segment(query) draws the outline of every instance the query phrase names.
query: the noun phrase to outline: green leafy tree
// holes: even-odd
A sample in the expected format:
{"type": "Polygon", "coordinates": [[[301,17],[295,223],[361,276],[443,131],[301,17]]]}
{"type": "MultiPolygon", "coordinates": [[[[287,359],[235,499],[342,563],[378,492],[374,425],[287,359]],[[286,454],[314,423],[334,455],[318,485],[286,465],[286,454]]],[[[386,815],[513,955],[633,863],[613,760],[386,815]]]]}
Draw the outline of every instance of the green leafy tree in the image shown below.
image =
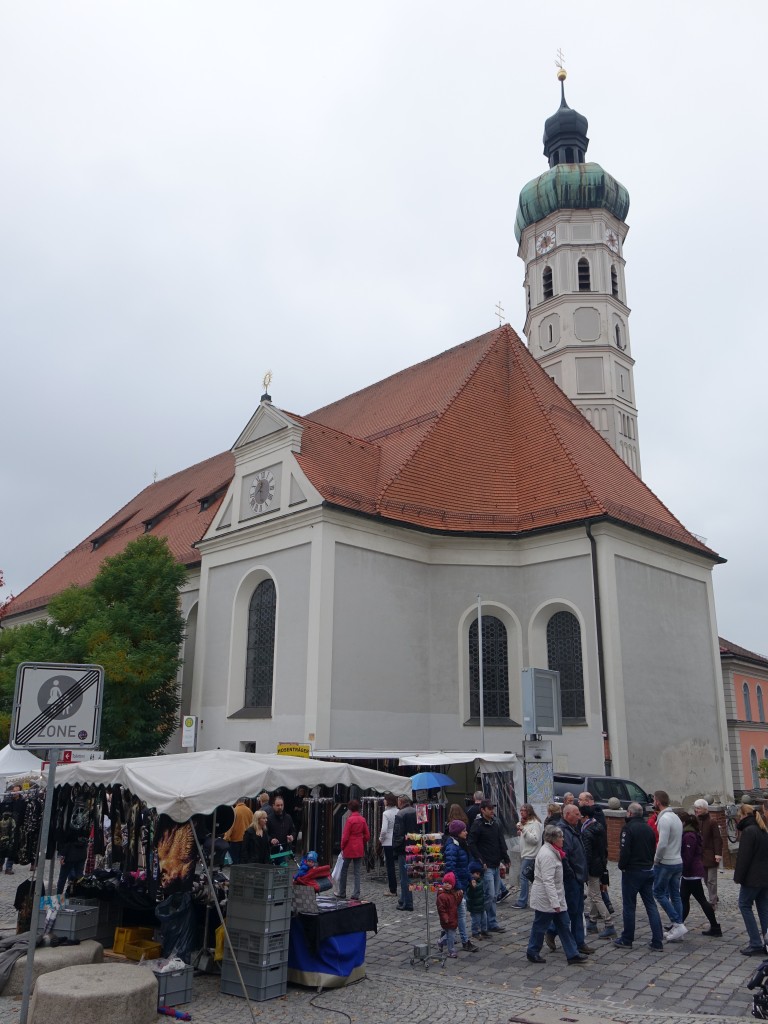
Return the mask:
{"type": "Polygon", "coordinates": [[[177,594],[186,577],[186,570],[175,560],[164,539],[146,535],[130,543],[121,553],[105,560],[92,584],[85,587],[71,587],[58,595],[48,604],[49,619],[0,632],[0,690],[5,697],[3,710],[10,710],[16,667],[21,661],[51,661],[101,664],[105,669],[105,684],[101,744],[109,757],[125,757],[155,754],[163,748],[178,725],[179,699],[177,677],[184,626],[177,594]]]}

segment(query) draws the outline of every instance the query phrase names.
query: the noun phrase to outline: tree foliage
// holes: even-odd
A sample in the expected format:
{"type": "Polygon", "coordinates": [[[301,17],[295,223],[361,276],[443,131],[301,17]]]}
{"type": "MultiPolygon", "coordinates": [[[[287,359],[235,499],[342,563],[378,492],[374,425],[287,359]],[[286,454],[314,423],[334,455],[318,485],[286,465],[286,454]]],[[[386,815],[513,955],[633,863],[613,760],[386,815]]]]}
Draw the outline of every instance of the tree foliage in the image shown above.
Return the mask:
{"type": "Polygon", "coordinates": [[[96,578],[88,587],[70,587],[49,602],[48,619],[0,631],[0,691],[4,710],[10,710],[18,663],[27,661],[101,664],[106,672],[100,744],[110,758],[155,754],[163,748],[177,727],[180,701],[177,680],[184,623],[179,607],[178,592],[186,577],[186,570],[176,562],[164,539],[145,535],[127,545],[120,554],[104,560],[96,578]]]}

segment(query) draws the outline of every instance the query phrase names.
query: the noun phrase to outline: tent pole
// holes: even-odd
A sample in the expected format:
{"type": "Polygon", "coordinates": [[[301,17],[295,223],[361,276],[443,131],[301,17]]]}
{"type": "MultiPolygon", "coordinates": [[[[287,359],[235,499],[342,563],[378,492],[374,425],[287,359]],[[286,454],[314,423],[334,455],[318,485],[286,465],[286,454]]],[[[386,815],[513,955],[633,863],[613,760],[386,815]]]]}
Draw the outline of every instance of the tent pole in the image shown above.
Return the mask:
{"type": "MultiPolygon", "coordinates": [[[[252,1022],[256,1024],[254,1013],[235,952],[232,946],[228,930],[218,901],[214,897],[214,901],[220,922],[224,930],[225,939],[230,951],[232,958],[242,989],[245,1000],[248,1006],[252,1022]]],[[[192,826],[193,837],[208,881],[211,895],[214,895],[213,879],[196,831],[192,826]]],[[[22,1024],[26,1024],[25,1020],[22,1024]]]]}

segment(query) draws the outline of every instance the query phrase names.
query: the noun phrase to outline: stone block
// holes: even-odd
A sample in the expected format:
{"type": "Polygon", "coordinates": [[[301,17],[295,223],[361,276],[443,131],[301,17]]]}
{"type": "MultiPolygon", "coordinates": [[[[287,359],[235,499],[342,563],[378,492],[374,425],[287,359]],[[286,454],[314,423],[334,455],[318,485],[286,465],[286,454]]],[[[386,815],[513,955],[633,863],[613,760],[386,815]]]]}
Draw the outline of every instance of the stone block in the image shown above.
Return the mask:
{"type": "Polygon", "coordinates": [[[158,984],[153,972],[133,965],[103,963],[68,967],[41,976],[38,980],[30,1003],[29,1024],[81,1024],[85,1021],[118,1021],[122,1024],[154,1024],[157,1018],[158,984]]]}
{"type": "MultiPolygon", "coordinates": [[[[35,950],[33,970],[32,991],[38,978],[42,975],[72,966],[103,963],[103,946],[94,940],[84,940],[79,945],[51,947],[42,947],[35,950]]],[[[17,996],[22,994],[27,961],[27,957],[23,956],[16,961],[3,991],[3,996],[17,996]]]]}

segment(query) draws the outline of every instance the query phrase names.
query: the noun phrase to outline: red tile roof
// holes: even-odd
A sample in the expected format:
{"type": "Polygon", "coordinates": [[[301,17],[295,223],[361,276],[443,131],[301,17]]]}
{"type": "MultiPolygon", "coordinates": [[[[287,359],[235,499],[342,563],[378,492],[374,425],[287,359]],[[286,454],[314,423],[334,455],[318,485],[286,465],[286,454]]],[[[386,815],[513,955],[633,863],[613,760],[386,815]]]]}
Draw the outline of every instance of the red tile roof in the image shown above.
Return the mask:
{"type": "Polygon", "coordinates": [[[722,658],[729,658],[746,661],[768,668],[768,657],[752,652],[729,641],[719,636],[720,654],[722,658]]]}
{"type": "MultiPolygon", "coordinates": [[[[483,534],[521,534],[604,517],[687,546],[715,560],[719,557],[687,530],[627,466],[562,393],[508,325],[462,344],[306,416],[286,413],[304,428],[298,462],[327,503],[391,521],[431,530],[483,534]]],[[[233,477],[234,459],[229,451],[149,486],[27,589],[14,602],[11,615],[43,607],[51,597],[72,583],[85,584],[93,579],[104,556],[118,552],[152,520],[161,517],[151,529],[167,539],[178,559],[191,567],[201,560],[194,543],[203,537],[222,498],[202,511],[200,499],[222,491],[233,477]]]]}
{"type": "Polygon", "coordinates": [[[586,518],[607,517],[678,542],[714,558],[718,557],[682,525],[591,426],[534,359],[512,329],[506,325],[299,419],[305,428],[299,462],[307,475],[328,502],[422,528],[475,533],[520,533],[579,522],[586,518]]]}
{"type": "Polygon", "coordinates": [[[72,584],[85,585],[93,580],[103,559],[122,551],[129,542],[146,532],[144,524],[166,512],[152,529],[156,534],[167,538],[171,550],[179,561],[189,567],[200,563],[200,553],[193,545],[202,537],[210,524],[234,472],[234,459],[231,452],[225,452],[148,486],[27,588],[18,595],[11,605],[8,620],[15,615],[44,607],[53,596],[72,584]],[[217,493],[219,497],[203,510],[200,501],[217,493]]]}

